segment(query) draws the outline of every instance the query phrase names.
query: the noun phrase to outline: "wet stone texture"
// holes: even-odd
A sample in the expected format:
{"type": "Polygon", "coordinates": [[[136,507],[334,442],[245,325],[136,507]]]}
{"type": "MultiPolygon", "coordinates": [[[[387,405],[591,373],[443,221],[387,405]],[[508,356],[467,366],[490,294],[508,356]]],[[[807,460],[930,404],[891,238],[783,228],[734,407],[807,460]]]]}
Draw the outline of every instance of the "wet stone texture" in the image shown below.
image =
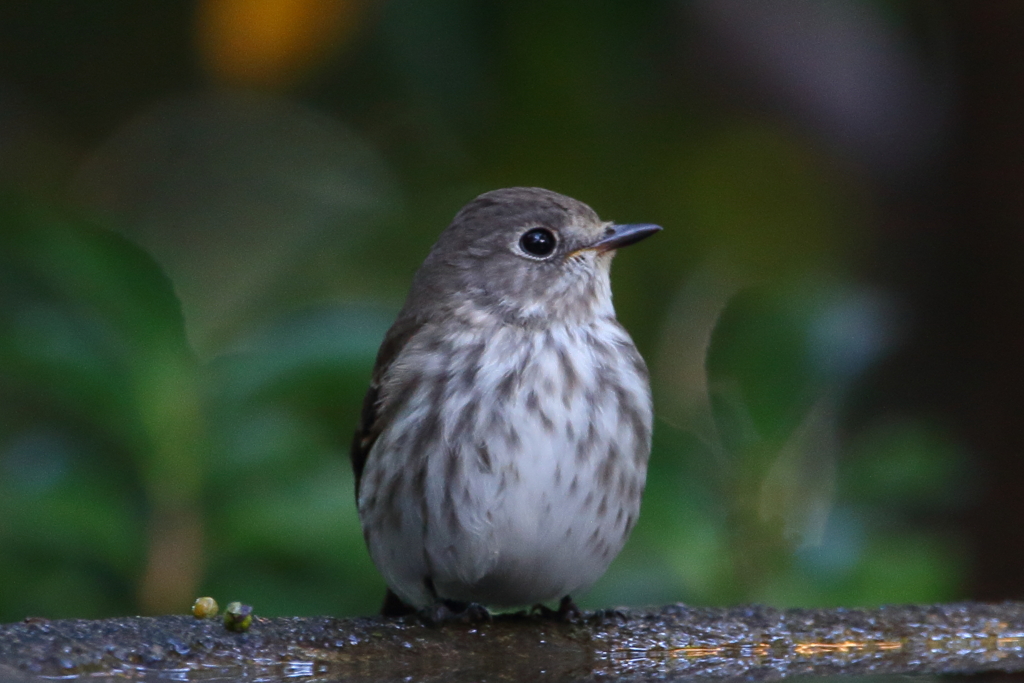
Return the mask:
{"type": "Polygon", "coordinates": [[[681,605],[605,616],[591,615],[579,623],[566,624],[529,616],[500,616],[490,623],[426,626],[413,619],[256,618],[247,633],[230,633],[219,619],[200,620],[190,616],[138,617],[92,621],[31,619],[21,623],[0,625],[0,683],[46,677],[124,680],[257,680],[382,681],[667,680],[689,678],[777,679],[797,675],[851,675],[1024,670],[1024,603],[964,604],[892,607],[871,610],[778,610],[756,606],[726,609],[689,608],[681,605]]]}

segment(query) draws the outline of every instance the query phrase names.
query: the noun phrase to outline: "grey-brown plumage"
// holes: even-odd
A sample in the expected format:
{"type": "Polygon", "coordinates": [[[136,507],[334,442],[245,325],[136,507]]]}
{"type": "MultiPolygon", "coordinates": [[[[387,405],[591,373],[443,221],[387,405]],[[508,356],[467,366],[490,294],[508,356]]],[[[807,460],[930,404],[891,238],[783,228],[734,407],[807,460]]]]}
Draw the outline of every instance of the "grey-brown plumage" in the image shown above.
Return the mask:
{"type": "Polygon", "coordinates": [[[589,207],[569,197],[538,188],[512,188],[485,193],[463,208],[439,238],[415,276],[407,301],[380,348],[352,449],[358,507],[368,548],[391,591],[384,611],[470,603],[507,607],[558,600],[590,586],[618,553],[636,521],[646,473],[652,415],[646,367],[625,330],[614,319],[608,270],[615,251],[661,229],[650,225],[614,225],[601,221],[589,207]]]}

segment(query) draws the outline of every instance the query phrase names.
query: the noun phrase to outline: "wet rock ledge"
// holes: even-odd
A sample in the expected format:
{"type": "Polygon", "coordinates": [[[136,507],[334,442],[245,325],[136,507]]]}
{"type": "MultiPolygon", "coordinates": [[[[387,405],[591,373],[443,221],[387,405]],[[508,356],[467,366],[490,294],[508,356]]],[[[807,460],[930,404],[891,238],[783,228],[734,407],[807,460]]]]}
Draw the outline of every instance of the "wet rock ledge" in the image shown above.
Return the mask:
{"type": "Polygon", "coordinates": [[[191,616],[138,617],[98,620],[33,620],[0,626],[0,682],[26,680],[40,676],[164,680],[400,680],[409,676],[417,680],[663,680],[683,677],[777,679],[798,675],[961,673],[1024,670],[1024,603],[992,604],[966,603],[925,606],[897,606],[866,610],[779,610],[758,606],[722,609],[692,608],[682,605],[609,614],[591,614],[572,624],[523,615],[498,616],[492,623],[427,626],[414,619],[256,618],[246,633],[229,632],[220,619],[199,620],[191,616]]]}

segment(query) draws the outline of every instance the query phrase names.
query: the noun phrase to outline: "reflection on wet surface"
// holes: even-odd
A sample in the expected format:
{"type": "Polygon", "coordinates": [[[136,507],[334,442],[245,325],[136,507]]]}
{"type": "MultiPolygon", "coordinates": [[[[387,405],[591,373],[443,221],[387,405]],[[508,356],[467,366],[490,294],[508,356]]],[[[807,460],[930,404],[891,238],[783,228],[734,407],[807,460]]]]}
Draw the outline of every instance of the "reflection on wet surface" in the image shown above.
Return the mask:
{"type": "Polygon", "coordinates": [[[757,606],[723,609],[691,608],[677,604],[656,610],[592,616],[572,625],[524,615],[501,615],[491,623],[426,626],[413,619],[256,618],[247,633],[229,633],[220,621],[181,616],[100,620],[36,620],[0,626],[0,682],[49,678],[65,680],[226,681],[523,681],[723,679],[738,678],[775,679],[797,676],[952,673],[1024,670],[1024,603],[989,605],[966,603],[953,605],[890,607],[873,610],[778,610],[757,606]]]}

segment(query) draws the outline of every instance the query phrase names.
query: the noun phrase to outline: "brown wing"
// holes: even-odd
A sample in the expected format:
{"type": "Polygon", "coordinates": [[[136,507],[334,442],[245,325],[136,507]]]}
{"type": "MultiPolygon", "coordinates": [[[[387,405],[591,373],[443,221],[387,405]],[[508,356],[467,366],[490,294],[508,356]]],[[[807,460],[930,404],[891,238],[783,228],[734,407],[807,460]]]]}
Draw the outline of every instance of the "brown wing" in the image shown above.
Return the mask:
{"type": "Polygon", "coordinates": [[[350,451],[350,456],[354,473],[356,500],[358,505],[361,477],[371,450],[384,427],[386,412],[380,394],[380,385],[390,366],[407,342],[420,327],[418,322],[400,317],[388,331],[378,352],[370,385],[364,399],[359,424],[354,436],[350,451]]]}

